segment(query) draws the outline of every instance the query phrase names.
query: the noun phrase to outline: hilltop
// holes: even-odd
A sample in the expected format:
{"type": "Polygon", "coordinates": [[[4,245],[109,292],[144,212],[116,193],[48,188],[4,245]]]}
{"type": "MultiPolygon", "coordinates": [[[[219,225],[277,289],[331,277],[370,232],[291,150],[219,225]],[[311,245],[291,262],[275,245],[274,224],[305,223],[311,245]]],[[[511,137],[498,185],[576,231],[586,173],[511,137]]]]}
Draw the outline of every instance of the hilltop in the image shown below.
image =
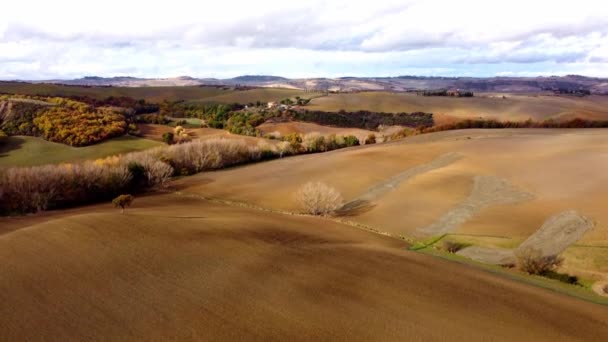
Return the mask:
{"type": "Polygon", "coordinates": [[[464,89],[475,92],[537,93],[542,92],[549,92],[591,94],[608,94],[608,79],[588,77],[576,75],[541,77],[434,77],[412,76],[382,77],[351,77],[329,78],[287,78],[278,76],[262,75],[245,75],[227,79],[205,78],[196,78],[188,76],[183,76],[171,78],[139,78],[126,76],[103,78],[105,77],[92,76],[76,79],[32,81],[34,83],[50,83],[70,85],[99,86],[149,87],[154,86],[177,86],[220,85],[229,86],[242,85],[260,87],[277,87],[308,90],[345,92],[368,91],[408,91],[438,89],[464,89]]]}

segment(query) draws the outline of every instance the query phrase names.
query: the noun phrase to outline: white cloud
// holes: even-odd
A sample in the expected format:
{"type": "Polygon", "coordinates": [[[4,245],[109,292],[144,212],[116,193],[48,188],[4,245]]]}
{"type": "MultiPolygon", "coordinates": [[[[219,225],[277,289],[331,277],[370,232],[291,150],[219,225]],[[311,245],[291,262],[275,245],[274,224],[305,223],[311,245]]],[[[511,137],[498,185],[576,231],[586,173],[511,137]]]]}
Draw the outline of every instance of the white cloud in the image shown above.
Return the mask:
{"type": "Polygon", "coordinates": [[[182,0],[145,2],[121,0],[89,1],[42,1],[22,0],[7,2],[0,13],[0,78],[48,78],[124,74],[159,77],[182,75],[227,77],[245,73],[266,73],[293,76],[400,74],[407,72],[493,75],[499,72],[523,72],[515,64],[526,64],[528,69],[540,74],[558,69],[579,73],[593,71],[606,76],[608,71],[597,67],[608,61],[608,6],[597,0],[535,0],[488,1],[476,0],[447,1],[431,0],[321,1],[190,1],[182,0]],[[516,70],[500,70],[495,64],[516,70]]]}

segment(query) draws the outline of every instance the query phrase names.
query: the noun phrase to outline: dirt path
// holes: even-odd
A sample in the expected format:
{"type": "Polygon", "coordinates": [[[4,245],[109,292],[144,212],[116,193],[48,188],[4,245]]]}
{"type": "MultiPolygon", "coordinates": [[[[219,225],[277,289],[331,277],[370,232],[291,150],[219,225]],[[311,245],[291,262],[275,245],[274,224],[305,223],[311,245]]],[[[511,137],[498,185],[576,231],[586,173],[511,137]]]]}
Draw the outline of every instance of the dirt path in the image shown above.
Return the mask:
{"type": "Polygon", "coordinates": [[[439,235],[455,231],[460,225],[468,220],[484,208],[495,205],[516,203],[533,199],[533,195],[512,186],[507,180],[493,176],[476,176],[474,182],[473,190],[467,199],[446,213],[437,221],[429,226],[423,228],[419,228],[418,231],[426,235],[439,235]]]}
{"type": "Polygon", "coordinates": [[[513,265],[517,262],[513,250],[494,247],[471,246],[463,249],[457,252],[456,254],[478,261],[488,264],[499,265],[513,265]]]}
{"type": "Polygon", "coordinates": [[[587,231],[591,230],[594,225],[592,221],[574,211],[566,211],[553,216],[546,220],[539,230],[538,230],[519,246],[516,252],[521,251],[527,248],[532,248],[540,250],[542,254],[546,256],[553,255],[558,255],[565,251],[568,247],[581,239],[587,231]]]}
{"type": "Polygon", "coordinates": [[[607,275],[604,280],[596,282],[592,287],[593,291],[599,295],[604,297],[608,297],[608,291],[605,289],[608,289],[608,275],[607,275]]]}
{"type": "Polygon", "coordinates": [[[367,189],[365,193],[345,204],[338,210],[338,214],[343,215],[351,215],[363,210],[367,209],[377,200],[389,192],[397,188],[401,183],[421,174],[432,171],[436,169],[442,168],[455,162],[463,157],[457,153],[449,153],[440,156],[429,163],[413,167],[367,189]]]}

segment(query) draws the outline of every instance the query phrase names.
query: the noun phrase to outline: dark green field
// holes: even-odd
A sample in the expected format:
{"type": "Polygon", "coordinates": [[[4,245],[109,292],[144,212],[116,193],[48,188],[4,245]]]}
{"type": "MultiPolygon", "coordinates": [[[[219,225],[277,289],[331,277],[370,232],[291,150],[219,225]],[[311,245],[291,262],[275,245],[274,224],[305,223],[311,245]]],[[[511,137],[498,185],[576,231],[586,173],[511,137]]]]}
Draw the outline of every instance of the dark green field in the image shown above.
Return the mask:
{"type": "Polygon", "coordinates": [[[302,91],[298,90],[274,88],[261,88],[241,90],[208,86],[179,86],[157,87],[100,87],[70,86],[54,84],[37,84],[17,82],[0,82],[0,93],[11,94],[46,96],[88,96],[93,98],[102,99],[112,96],[117,97],[124,96],[136,99],[143,99],[149,102],[155,102],[185,100],[194,100],[209,103],[244,103],[260,101],[264,102],[275,101],[298,95],[302,95],[302,91]]]}

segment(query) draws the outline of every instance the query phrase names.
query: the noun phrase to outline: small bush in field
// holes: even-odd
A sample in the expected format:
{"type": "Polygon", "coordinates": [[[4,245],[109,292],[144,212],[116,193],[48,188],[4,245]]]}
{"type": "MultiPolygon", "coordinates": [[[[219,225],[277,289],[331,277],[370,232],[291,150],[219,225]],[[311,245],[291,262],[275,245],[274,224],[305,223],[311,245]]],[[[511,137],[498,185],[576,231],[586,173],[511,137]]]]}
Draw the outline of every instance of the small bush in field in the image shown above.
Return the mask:
{"type": "Polygon", "coordinates": [[[603,292],[607,294],[608,294],[608,284],[603,287],[603,292]]]}
{"type": "Polygon", "coordinates": [[[376,136],[373,134],[369,134],[366,139],[365,142],[365,144],[375,144],[376,142],[376,136]]]}
{"type": "Polygon", "coordinates": [[[520,270],[529,274],[540,275],[546,274],[547,272],[551,271],[560,266],[563,261],[563,259],[557,255],[543,256],[540,250],[531,248],[527,248],[516,254],[517,261],[517,265],[520,270]]]}
{"type": "Polygon", "coordinates": [[[349,135],[344,137],[344,145],[348,147],[361,145],[357,137],[352,135],[349,135]]]}
{"type": "Polygon", "coordinates": [[[467,245],[463,243],[453,241],[445,240],[444,240],[442,244],[442,249],[447,252],[451,253],[455,253],[466,247],[467,245]]]}
{"type": "Polygon", "coordinates": [[[174,143],[174,134],[171,132],[166,132],[162,134],[162,138],[163,142],[164,142],[168,145],[170,145],[174,143]]]}
{"type": "Polygon", "coordinates": [[[124,215],[125,208],[129,207],[132,203],[134,199],[133,195],[127,194],[122,194],[124,195],[120,195],[114,199],[113,200],[112,202],[116,208],[120,207],[121,209],[121,213],[123,213],[124,215]]]}
{"type": "Polygon", "coordinates": [[[305,211],[306,213],[314,215],[329,215],[342,206],[343,202],[341,194],[334,188],[320,182],[310,182],[302,186],[297,193],[297,199],[305,211]]]}

